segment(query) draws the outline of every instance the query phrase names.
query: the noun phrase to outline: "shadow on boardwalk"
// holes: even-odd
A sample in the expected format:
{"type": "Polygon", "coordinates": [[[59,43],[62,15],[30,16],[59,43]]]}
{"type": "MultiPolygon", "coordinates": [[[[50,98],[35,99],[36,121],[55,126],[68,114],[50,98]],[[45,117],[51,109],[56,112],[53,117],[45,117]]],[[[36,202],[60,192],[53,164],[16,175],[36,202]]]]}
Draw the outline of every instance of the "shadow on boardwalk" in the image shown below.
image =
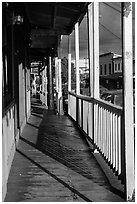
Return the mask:
{"type": "Polygon", "coordinates": [[[61,116],[55,115],[54,111],[47,110],[36,101],[33,101],[32,106],[32,114],[20,138],[18,147],[12,167],[8,184],[8,192],[5,201],[38,201],[50,201],[54,202],[63,201],[85,201],[89,202],[94,201],[98,202],[101,201],[116,201],[114,202],[123,201],[123,199],[114,193],[108,181],[91,152],[87,144],[82,136],[76,128],[71,120],[66,116],[61,116]],[[24,179],[29,178],[22,186],[22,178],[18,175],[17,167],[21,175],[24,175],[24,179]],[[25,158],[23,168],[20,167],[21,160],[16,158],[25,158]],[[19,187],[19,192],[13,187],[13,183],[19,187]],[[41,190],[39,193],[39,186],[41,190]],[[27,188],[27,194],[25,189],[25,188],[27,188]]]}

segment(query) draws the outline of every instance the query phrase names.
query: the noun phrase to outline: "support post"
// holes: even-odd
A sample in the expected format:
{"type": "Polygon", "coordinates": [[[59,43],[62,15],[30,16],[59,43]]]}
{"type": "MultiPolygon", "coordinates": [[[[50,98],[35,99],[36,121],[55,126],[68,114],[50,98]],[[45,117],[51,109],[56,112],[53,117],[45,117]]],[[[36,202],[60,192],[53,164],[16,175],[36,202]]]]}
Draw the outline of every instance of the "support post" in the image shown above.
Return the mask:
{"type": "Polygon", "coordinates": [[[48,80],[49,89],[48,93],[49,99],[49,104],[48,105],[50,110],[53,110],[54,108],[53,92],[53,84],[52,69],[52,60],[50,55],[49,57],[49,82],[48,80]]]}
{"type": "Polygon", "coordinates": [[[94,71],[93,66],[93,3],[91,3],[90,5],[89,3],[88,10],[88,34],[89,50],[89,71],[90,85],[89,89],[90,91],[90,95],[93,99],[94,95],[94,90],[93,92],[94,88],[93,90],[94,84],[94,76],[93,72],[94,74],[93,69],[94,71]]]}
{"type": "Polygon", "coordinates": [[[58,109],[59,115],[63,115],[64,114],[63,109],[63,105],[62,90],[62,84],[61,69],[61,59],[58,59],[58,98],[59,102],[58,100],[59,104],[59,107],[58,105],[59,111],[58,109]]]}
{"type": "Polygon", "coordinates": [[[56,110],[58,111],[59,110],[58,105],[59,105],[58,102],[58,57],[55,57],[55,75],[56,89],[56,110]]]}
{"type": "Polygon", "coordinates": [[[48,95],[47,88],[47,66],[45,64],[44,76],[45,74],[44,87],[45,96],[44,99],[45,97],[44,101],[46,108],[48,106],[47,101],[47,93],[48,95]]]}
{"type": "Polygon", "coordinates": [[[68,91],[71,91],[71,37],[69,34],[68,39],[68,91]]]}
{"type": "MultiPolygon", "coordinates": [[[[89,68],[90,86],[90,96],[93,98],[99,98],[99,4],[98,2],[94,2],[94,3],[89,4],[88,9],[88,29],[89,47],[89,68]]],[[[96,139],[96,129],[94,121],[96,120],[94,110],[95,108],[93,103],[92,110],[92,127],[95,127],[92,129],[92,133],[93,143],[96,139]]],[[[96,150],[95,150],[96,152],[98,151],[96,150]]],[[[93,148],[94,150],[94,147],[93,148]]]]}
{"type": "Polygon", "coordinates": [[[57,98],[58,104],[58,113],[59,115],[63,115],[64,114],[63,109],[63,104],[62,89],[62,82],[61,67],[61,50],[60,41],[60,37],[59,35],[58,42],[58,100],[57,98]]]}
{"type": "Polygon", "coordinates": [[[78,21],[75,25],[75,53],[76,67],[76,94],[79,95],[80,93],[80,83],[79,68],[79,25],[78,21]]]}
{"type": "MultiPolygon", "coordinates": [[[[71,37],[69,34],[68,39],[68,92],[72,91],[71,90],[71,37]]],[[[69,97],[71,96],[68,95],[68,100],[69,98],[68,103],[68,114],[70,114],[70,98],[69,97]]]]}
{"type": "Polygon", "coordinates": [[[98,2],[94,2],[94,3],[89,4],[88,9],[88,27],[89,35],[88,33],[89,39],[89,64],[90,88],[90,96],[94,98],[99,98],[99,4],[98,2]]]}
{"type": "Polygon", "coordinates": [[[123,2],[121,3],[122,11],[122,61],[123,76],[124,96],[124,119],[123,117],[124,122],[124,126],[125,146],[125,188],[126,200],[128,201],[132,200],[133,193],[134,193],[135,188],[134,161],[135,163],[134,156],[135,152],[134,151],[134,137],[133,116],[133,56],[132,35],[132,3],[130,2],[123,2]]]}
{"type": "Polygon", "coordinates": [[[58,57],[55,57],[55,75],[56,87],[56,91],[58,94],[58,57]]]}
{"type": "Polygon", "coordinates": [[[94,66],[93,64],[94,76],[94,98],[99,98],[99,3],[97,2],[93,2],[93,30],[94,28],[93,33],[93,40],[94,38],[93,45],[93,60],[94,66]]]}

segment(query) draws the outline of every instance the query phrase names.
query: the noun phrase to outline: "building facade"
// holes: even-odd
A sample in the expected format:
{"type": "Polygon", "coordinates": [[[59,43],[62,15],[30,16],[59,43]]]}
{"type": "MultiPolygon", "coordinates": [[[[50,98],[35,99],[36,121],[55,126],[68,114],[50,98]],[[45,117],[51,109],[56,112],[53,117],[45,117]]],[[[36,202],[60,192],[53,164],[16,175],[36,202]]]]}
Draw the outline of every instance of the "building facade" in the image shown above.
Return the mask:
{"type": "MultiPolygon", "coordinates": [[[[108,52],[110,53],[106,53],[99,56],[100,72],[100,84],[104,86],[109,89],[117,89],[122,88],[123,84],[122,63],[122,56],[120,55],[114,54],[116,53],[108,52]]],[[[135,60],[133,60],[133,77],[135,74],[135,60]]]]}

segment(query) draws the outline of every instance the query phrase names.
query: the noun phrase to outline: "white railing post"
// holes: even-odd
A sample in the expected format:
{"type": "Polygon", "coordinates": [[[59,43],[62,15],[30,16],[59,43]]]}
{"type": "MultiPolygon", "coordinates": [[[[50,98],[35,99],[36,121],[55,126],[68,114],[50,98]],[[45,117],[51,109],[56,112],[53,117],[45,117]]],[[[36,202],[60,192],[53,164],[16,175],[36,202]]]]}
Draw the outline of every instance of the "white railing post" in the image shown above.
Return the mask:
{"type": "MultiPolygon", "coordinates": [[[[68,39],[68,92],[71,91],[71,37],[69,34],[68,39]]],[[[70,114],[70,96],[68,93],[68,114],[70,114]]]]}
{"type": "Polygon", "coordinates": [[[126,199],[128,200],[132,199],[133,192],[135,188],[134,164],[134,153],[135,155],[134,148],[134,137],[133,116],[133,67],[133,56],[132,35],[132,3],[130,2],[123,2],[122,4],[121,2],[122,8],[122,49],[123,67],[124,97],[124,126],[125,146],[125,174],[126,183],[125,187],[126,199]]]}
{"type": "MultiPolygon", "coordinates": [[[[88,27],[89,53],[89,68],[90,86],[90,96],[93,98],[99,98],[99,4],[98,2],[94,2],[94,3],[89,4],[88,9],[88,27]]],[[[93,104],[93,110],[92,119],[93,127],[94,127],[92,132],[93,136],[93,141],[97,141],[98,139],[98,135],[96,129],[98,128],[94,125],[97,125],[97,115],[94,110],[98,111],[96,106],[97,105],[93,104]]]]}
{"type": "Polygon", "coordinates": [[[58,92],[58,57],[55,57],[55,75],[56,89],[57,94],[58,92]]]}
{"type": "Polygon", "coordinates": [[[48,82],[49,87],[48,91],[49,99],[49,104],[48,105],[50,110],[53,110],[54,108],[53,93],[53,82],[52,67],[52,59],[50,55],[49,57],[49,84],[48,82]]]}
{"type": "Polygon", "coordinates": [[[63,110],[63,106],[62,91],[62,84],[61,69],[61,59],[58,59],[58,98],[59,102],[58,100],[59,106],[58,104],[59,110],[58,109],[59,115],[63,115],[64,114],[63,110]]]}
{"type": "Polygon", "coordinates": [[[57,53],[58,52],[57,67],[57,74],[56,72],[57,76],[57,92],[58,90],[57,97],[57,110],[59,115],[63,115],[64,114],[63,109],[63,105],[62,90],[62,83],[61,68],[61,38],[62,37],[58,36],[58,49],[57,53]]]}
{"type": "Polygon", "coordinates": [[[75,25],[75,56],[76,60],[75,58],[76,62],[76,94],[79,95],[80,93],[80,83],[79,68],[79,25],[78,21],[75,25]]]}
{"type": "Polygon", "coordinates": [[[99,3],[97,2],[93,2],[93,46],[94,44],[93,49],[93,60],[94,66],[93,64],[94,78],[94,98],[99,98],[99,3]]]}
{"type": "Polygon", "coordinates": [[[55,57],[55,75],[56,89],[56,106],[57,112],[59,110],[58,105],[59,105],[58,102],[58,57],[55,57]]]}
{"type": "Polygon", "coordinates": [[[71,91],[71,37],[69,34],[68,39],[68,91],[71,91]]]}
{"type": "Polygon", "coordinates": [[[89,36],[89,64],[90,82],[90,96],[95,98],[99,98],[99,4],[98,2],[94,2],[94,3],[89,4],[88,9],[88,24],[89,36]]]}
{"type": "Polygon", "coordinates": [[[45,71],[44,69],[45,76],[44,89],[45,94],[44,101],[46,108],[48,106],[47,101],[47,93],[48,95],[47,86],[47,66],[45,66],[45,71]]]}
{"type": "Polygon", "coordinates": [[[89,3],[88,10],[88,33],[89,49],[89,70],[90,86],[90,96],[93,97],[94,95],[93,90],[94,84],[93,63],[93,3],[91,3],[90,5],[89,3]]]}

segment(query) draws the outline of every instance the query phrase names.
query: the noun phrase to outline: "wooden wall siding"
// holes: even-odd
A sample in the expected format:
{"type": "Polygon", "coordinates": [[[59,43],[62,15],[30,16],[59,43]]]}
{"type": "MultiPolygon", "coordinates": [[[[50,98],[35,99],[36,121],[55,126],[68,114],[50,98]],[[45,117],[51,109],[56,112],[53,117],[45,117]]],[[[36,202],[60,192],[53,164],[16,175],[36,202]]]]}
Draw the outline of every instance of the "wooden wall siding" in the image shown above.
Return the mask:
{"type": "Polygon", "coordinates": [[[14,124],[14,103],[7,111],[4,116],[2,122],[2,155],[3,161],[2,159],[3,164],[2,179],[2,194],[3,198],[5,197],[6,189],[7,182],[11,165],[15,151],[15,147],[14,124]]]}

